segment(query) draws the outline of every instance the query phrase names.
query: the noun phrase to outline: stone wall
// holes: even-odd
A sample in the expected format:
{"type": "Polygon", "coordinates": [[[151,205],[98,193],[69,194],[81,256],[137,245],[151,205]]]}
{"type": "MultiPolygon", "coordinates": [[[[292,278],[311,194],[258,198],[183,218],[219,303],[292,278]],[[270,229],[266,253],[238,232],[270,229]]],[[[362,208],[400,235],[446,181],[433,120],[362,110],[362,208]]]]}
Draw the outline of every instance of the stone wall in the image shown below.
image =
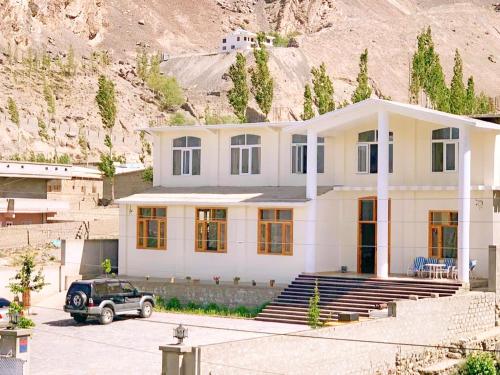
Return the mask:
{"type": "Polygon", "coordinates": [[[231,307],[243,306],[252,307],[256,307],[271,301],[282,292],[284,286],[278,286],[272,287],[261,285],[254,286],[246,284],[235,285],[230,283],[221,283],[219,286],[212,282],[188,283],[183,280],[172,283],[166,279],[145,280],[144,278],[134,278],[127,277],[139,290],[151,292],[168,300],[174,297],[178,298],[182,303],[192,302],[201,303],[215,303],[231,307]]]}
{"type": "Polygon", "coordinates": [[[450,297],[422,299],[417,301],[403,300],[394,302],[392,307],[393,317],[371,320],[314,330],[307,330],[290,335],[274,335],[253,339],[207,346],[201,348],[201,374],[249,374],[251,368],[254,372],[263,371],[291,374],[355,374],[396,373],[397,369],[396,360],[425,350],[426,346],[447,343],[471,336],[495,327],[495,299],[493,293],[469,292],[450,297]],[[237,370],[242,367],[248,370],[237,370]]]}

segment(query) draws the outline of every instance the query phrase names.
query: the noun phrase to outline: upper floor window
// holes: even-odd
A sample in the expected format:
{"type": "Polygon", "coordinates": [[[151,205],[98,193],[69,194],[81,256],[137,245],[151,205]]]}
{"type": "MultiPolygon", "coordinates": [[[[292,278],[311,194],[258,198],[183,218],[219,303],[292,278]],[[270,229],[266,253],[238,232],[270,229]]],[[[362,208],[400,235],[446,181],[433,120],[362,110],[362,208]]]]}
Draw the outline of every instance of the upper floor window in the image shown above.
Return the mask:
{"type": "MultiPolygon", "coordinates": [[[[378,133],[377,129],[358,133],[357,154],[358,161],[357,168],[358,173],[366,173],[375,174],[378,170],[378,133]]],[[[389,132],[389,173],[393,173],[393,132],[389,132]]]]}
{"type": "MultiPolygon", "coordinates": [[[[307,136],[303,135],[294,134],[292,137],[292,173],[301,174],[307,173],[307,136]]],[[[317,173],[324,173],[324,137],[317,137],[317,173]]]]}
{"type": "Polygon", "coordinates": [[[238,35],[237,40],[238,41],[240,41],[240,37],[238,35]]]}
{"type": "Polygon", "coordinates": [[[250,134],[243,134],[231,137],[231,175],[260,174],[261,154],[261,136],[250,134]]]}
{"type": "Polygon", "coordinates": [[[440,128],[432,131],[432,172],[455,171],[456,169],[458,151],[459,129],[457,128],[440,128]]]}
{"type": "Polygon", "coordinates": [[[201,139],[197,137],[185,136],[173,140],[173,175],[200,175],[201,151],[201,139]]]}

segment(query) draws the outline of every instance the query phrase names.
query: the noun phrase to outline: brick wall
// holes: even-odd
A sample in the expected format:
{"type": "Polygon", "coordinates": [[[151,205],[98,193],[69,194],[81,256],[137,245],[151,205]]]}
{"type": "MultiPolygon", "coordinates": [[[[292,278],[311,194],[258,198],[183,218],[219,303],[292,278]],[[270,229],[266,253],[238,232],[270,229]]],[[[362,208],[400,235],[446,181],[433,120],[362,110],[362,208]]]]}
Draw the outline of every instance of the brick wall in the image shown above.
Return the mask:
{"type": "Polygon", "coordinates": [[[396,370],[396,358],[425,350],[422,346],[445,343],[475,334],[495,327],[495,298],[493,293],[470,292],[451,297],[427,299],[416,301],[403,300],[395,302],[394,316],[386,318],[295,333],[301,337],[276,335],[253,339],[207,346],[201,348],[201,373],[217,375],[226,374],[250,374],[249,370],[238,370],[237,367],[262,371],[291,374],[361,374],[388,373],[396,370]]]}

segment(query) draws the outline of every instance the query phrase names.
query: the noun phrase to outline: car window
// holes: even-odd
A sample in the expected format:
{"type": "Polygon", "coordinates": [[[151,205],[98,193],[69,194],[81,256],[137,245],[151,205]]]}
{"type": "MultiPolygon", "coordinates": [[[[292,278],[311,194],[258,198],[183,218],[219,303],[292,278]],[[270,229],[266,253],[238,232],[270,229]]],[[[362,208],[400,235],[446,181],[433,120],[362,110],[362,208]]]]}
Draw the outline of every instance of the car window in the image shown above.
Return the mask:
{"type": "Polygon", "coordinates": [[[107,287],[109,294],[111,294],[122,293],[122,289],[119,282],[109,282],[107,283],[107,287]]]}
{"type": "Polygon", "coordinates": [[[87,295],[90,295],[90,284],[84,283],[73,283],[70,287],[68,294],[73,294],[78,291],[82,291],[83,292],[87,295]]]}
{"type": "Polygon", "coordinates": [[[8,300],[4,298],[0,298],[0,308],[7,307],[10,305],[10,301],[8,301],[8,300]]]}
{"type": "Polygon", "coordinates": [[[128,282],[123,282],[121,283],[122,287],[124,293],[132,293],[134,291],[134,287],[128,282]]]}
{"type": "Polygon", "coordinates": [[[102,283],[96,283],[95,286],[95,291],[96,295],[101,296],[103,296],[107,294],[107,292],[108,292],[106,283],[102,283]]]}

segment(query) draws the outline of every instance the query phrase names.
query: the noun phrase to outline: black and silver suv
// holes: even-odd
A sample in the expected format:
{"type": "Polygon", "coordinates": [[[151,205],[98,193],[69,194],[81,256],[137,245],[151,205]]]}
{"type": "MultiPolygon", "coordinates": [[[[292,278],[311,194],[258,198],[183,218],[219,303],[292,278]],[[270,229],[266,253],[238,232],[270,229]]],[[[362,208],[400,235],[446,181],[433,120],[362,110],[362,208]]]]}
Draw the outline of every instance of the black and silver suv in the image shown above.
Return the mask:
{"type": "Polygon", "coordinates": [[[66,302],[64,306],[64,311],[70,313],[74,320],[78,322],[85,322],[89,316],[97,317],[101,324],[107,324],[111,323],[116,315],[137,314],[143,318],[147,318],[151,316],[154,304],[154,296],[146,293],[140,292],[128,281],[113,279],[96,279],[92,280],[86,280],[76,281],[71,284],[66,296],[66,302]]]}

